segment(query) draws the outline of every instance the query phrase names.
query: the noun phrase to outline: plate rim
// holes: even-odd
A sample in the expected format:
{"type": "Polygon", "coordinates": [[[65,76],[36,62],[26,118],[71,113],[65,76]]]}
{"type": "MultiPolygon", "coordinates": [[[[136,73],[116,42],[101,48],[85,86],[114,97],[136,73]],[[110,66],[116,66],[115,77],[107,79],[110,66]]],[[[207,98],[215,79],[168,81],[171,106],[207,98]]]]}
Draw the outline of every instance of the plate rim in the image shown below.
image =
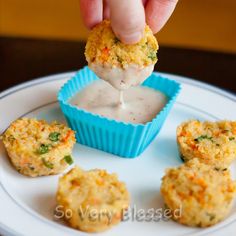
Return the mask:
{"type": "MultiPolygon", "coordinates": [[[[169,76],[181,82],[207,90],[225,97],[231,100],[236,101],[236,93],[233,92],[205,82],[199,81],[196,79],[190,77],[164,72],[155,71],[153,72],[159,75],[168,77],[169,76]]],[[[60,79],[73,76],[78,70],[76,71],[71,71],[53,74],[35,78],[31,80],[23,82],[20,83],[12,86],[0,92],[0,99],[1,99],[19,90],[24,89],[28,87],[31,87],[31,85],[36,85],[41,83],[42,82],[51,81],[60,79]]]]}

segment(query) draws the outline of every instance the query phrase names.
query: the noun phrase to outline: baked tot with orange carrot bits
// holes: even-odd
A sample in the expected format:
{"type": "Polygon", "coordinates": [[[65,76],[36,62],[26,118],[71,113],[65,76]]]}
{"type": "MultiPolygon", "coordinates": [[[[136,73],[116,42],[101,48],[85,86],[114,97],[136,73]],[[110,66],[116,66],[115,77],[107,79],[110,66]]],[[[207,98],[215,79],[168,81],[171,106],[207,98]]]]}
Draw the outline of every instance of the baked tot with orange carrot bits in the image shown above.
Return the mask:
{"type": "Polygon", "coordinates": [[[129,194],[124,183],[119,181],[116,174],[110,174],[103,170],[97,169],[86,171],[83,170],[78,167],[75,167],[62,177],[60,179],[57,194],[57,203],[65,212],[70,211],[69,217],[64,214],[65,219],[71,227],[87,232],[99,232],[104,231],[119,223],[122,219],[123,215],[123,211],[127,209],[129,204],[129,194]]]}
{"type": "Polygon", "coordinates": [[[236,159],[236,121],[228,121],[208,122],[210,121],[201,122],[197,120],[193,120],[186,122],[182,123],[177,129],[177,141],[179,148],[179,150],[183,160],[186,161],[190,160],[194,158],[198,158],[200,162],[202,162],[213,166],[217,169],[221,169],[222,170],[229,167],[232,162],[236,159]]]}
{"type": "Polygon", "coordinates": [[[171,210],[171,215],[174,220],[185,225],[197,227],[207,227],[215,224],[223,220],[227,216],[231,209],[233,200],[236,194],[236,182],[232,181],[231,179],[229,170],[222,171],[216,170],[209,165],[199,162],[199,160],[195,158],[176,168],[171,168],[166,170],[166,173],[162,180],[161,193],[167,208],[171,210]]]}
{"type": "Polygon", "coordinates": [[[110,21],[105,20],[93,28],[88,38],[85,50],[86,59],[90,68],[102,79],[109,82],[111,85],[119,90],[123,90],[128,88],[131,86],[135,86],[143,82],[152,72],[157,61],[157,57],[158,43],[150,28],[146,25],[144,30],[142,39],[138,43],[130,45],[124,44],[117,38],[112,30],[110,21]]]}
{"type": "Polygon", "coordinates": [[[13,166],[22,174],[28,176],[33,177],[57,174],[63,172],[67,167],[73,163],[73,159],[71,155],[73,147],[75,143],[75,132],[66,126],[55,121],[50,124],[43,120],[38,120],[31,118],[22,118],[13,122],[2,136],[3,142],[13,166]]]}

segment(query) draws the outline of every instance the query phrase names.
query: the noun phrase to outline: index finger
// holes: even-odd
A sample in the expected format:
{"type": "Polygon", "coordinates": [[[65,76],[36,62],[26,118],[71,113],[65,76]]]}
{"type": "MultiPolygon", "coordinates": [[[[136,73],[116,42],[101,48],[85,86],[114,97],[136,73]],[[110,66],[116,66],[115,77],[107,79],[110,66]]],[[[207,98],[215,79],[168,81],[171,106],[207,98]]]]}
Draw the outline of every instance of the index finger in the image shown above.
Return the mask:
{"type": "Polygon", "coordinates": [[[165,24],[173,12],[178,1],[179,0],[149,0],[146,5],[145,11],[146,15],[146,19],[147,23],[150,27],[155,35],[165,24]]]}
{"type": "Polygon", "coordinates": [[[101,0],[80,0],[80,5],[82,17],[87,28],[92,28],[97,24],[101,22],[103,18],[103,1],[101,0]]]}

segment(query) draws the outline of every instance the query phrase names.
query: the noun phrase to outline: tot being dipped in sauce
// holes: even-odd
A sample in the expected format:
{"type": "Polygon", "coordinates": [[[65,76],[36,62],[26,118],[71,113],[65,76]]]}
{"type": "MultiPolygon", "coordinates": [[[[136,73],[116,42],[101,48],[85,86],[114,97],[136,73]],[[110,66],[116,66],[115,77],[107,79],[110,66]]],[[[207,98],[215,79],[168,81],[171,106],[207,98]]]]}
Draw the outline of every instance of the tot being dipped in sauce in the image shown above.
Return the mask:
{"type": "Polygon", "coordinates": [[[122,43],[115,35],[111,27],[110,21],[105,20],[93,28],[88,38],[85,50],[86,59],[90,68],[102,79],[109,82],[114,87],[119,90],[124,90],[129,88],[129,87],[138,85],[144,81],[152,72],[157,61],[157,57],[156,55],[158,48],[158,43],[150,28],[146,24],[143,37],[138,43],[130,45],[122,43]]]}
{"type": "Polygon", "coordinates": [[[167,100],[165,95],[153,89],[146,87],[140,85],[152,72],[157,61],[157,57],[158,43],[150,28],[146,25],[144,30],[142,39],[137,44],[127,45],[121,42],[115,35],[111,27],[110,21],[105,20],[93,28],[88,38],[85,50],[85,55],[89,66],[101,80],[94,82],[82,91],[71,100],[72,104],[91,112],[109,118],[131,123],[145,123],[152,120],[165,105],[167,100]]]}
{"type": "MultiPolygon", "coordinates": [[[[157,61],[157,57],[156,55],[158,48],[158,43],[150,28],[146,25],[144,30],[142,39],[137,44],[128,45],[121,42],[115,35],[111,27],[110,21],[106,20],[94,27],[89,36],[87,42],[85,52],[86,59],[90,68],[96,73],[98,77],[110,83],[115,88],[120,91],[126,90],[132,86],[136,86],[142,83],[152,72],[157,61]]],[[[122,102],[122,95],[121,97],[121,104],[122,102]]]]}

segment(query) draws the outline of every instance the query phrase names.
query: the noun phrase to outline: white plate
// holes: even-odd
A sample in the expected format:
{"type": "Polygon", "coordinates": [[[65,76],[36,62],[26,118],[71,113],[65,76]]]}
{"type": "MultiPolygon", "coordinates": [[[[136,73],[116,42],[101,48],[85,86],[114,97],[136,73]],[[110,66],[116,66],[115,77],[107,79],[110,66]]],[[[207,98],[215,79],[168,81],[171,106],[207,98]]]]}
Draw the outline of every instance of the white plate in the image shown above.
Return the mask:
{"type": "MultiPolygon", "coordinates": [[[[163,204],[159,190],[162,177],[166,168],[179,165],[181,161],[178,155],[175,134],[177,125],[183,121],[192,118],[203,120],[236,119],[235,96],[214,87],[192,80],[178,76],[161,74],[182,83],[182,91],[161,132],[153,142],[141,156],[135,159],[125,159],[77,144],[74,149],[74,154],[77,164],[85,169],[98,168],[104,168],[111,172],[117,172],[121,180],[126,182],[132,197],[131,207],[136,205],[136,209],[161,208],[163,204]]],[[[58,176],[52,176],[36,178],[29,178],[19,174],[10,164],[1,142],[0,155],[0,232],[13,235],[51,235],[88,235],[79,231],[72,229],[53,218],[53,211],[56,205],[55,194],[57,188],[58,176]]],[[[1,113],[0,132],[4,131],[12,121],[22,116],[44,118],[49,121],[55,119],[60,121],[64,120],[56,100],[56,96],[59,89],[74,73],[67,73],[47,77],[25,83],[10,89],[0,94],[0,109],[1,113]]],[[[133,220],[123,222],[101,235],[156,235],[160,232],[164,235],[188,235],[209,233],[221,229],[225,230],[229,224],[236,219],[236,205],[234,205],[232,212],[224,221],[210,228],[202,229],[187,227],[171,221],[147,222],[140,222],[133,220]]],[[[234,162],[232,169],[235,178],[236,172],[236,166],[234,162]]]]}

